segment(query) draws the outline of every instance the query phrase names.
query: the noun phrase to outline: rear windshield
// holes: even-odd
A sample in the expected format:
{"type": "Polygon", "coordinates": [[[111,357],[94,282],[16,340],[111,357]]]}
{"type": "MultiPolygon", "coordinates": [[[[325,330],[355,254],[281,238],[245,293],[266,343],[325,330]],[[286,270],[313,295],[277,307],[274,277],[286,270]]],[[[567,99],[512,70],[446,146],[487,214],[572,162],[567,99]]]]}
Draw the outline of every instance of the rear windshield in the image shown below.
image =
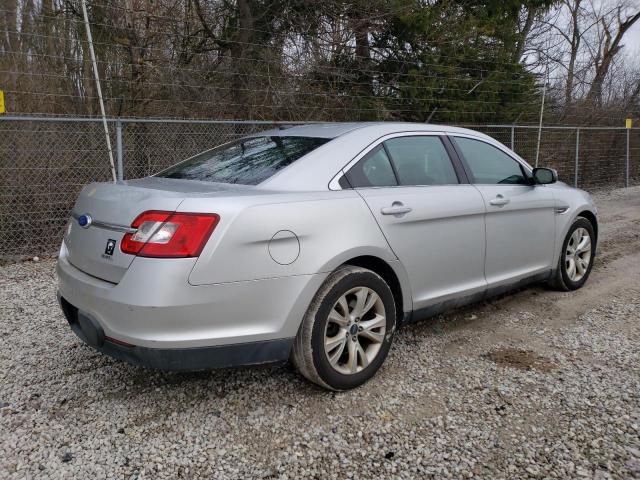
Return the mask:
{"type": "Polygon", "coordinates": [[[330,140],[326,138],[322,138],[291,136],[262,136],[245,138],[211,149],[173,166],[157,174],[158,177],[251,185],[256,185],[270,177],[283,168],[330,140]]]}

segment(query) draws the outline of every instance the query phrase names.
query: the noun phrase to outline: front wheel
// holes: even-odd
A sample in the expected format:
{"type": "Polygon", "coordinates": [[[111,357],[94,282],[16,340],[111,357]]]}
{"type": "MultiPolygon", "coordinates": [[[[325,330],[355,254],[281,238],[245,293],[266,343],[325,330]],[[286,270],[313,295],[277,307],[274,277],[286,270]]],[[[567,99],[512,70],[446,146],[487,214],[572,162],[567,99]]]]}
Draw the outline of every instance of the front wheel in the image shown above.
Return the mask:
{"type": "Polygon", "coordinates": [[[393,295],[388,285],[379,275],[365,268],[346,265],[331,274],[317,293],[306,314],[294,343],[293,360],[299,371],[308,379],[330,390],[345,390],[357,387],[371,378],[383,363],[390,349],[395,328],[396,311],[393,295]]]}
{"type": "Polygon", "coordinates": [[[564,291],[575,290],[583,286],[590,274],[593,265],[593,261],[595,254],[595,234],[592,224],[585,217],[578,217],[571,226],[564,240],[558,266],[550,283],[552,287],[564,291]]]}

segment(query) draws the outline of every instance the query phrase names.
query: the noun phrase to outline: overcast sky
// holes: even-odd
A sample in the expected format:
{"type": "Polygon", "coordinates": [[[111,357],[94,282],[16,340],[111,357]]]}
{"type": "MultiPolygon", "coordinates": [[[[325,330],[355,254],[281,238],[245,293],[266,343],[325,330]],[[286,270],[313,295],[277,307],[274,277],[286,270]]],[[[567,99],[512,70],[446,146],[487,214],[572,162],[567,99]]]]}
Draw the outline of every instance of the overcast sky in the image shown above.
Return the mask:
{"type": "Polygon", "coordinates": [[[640,20],[627,32],[627,36],[624,42],[625,46],[626,54],[636,56],[640,53],[640,20]]]}

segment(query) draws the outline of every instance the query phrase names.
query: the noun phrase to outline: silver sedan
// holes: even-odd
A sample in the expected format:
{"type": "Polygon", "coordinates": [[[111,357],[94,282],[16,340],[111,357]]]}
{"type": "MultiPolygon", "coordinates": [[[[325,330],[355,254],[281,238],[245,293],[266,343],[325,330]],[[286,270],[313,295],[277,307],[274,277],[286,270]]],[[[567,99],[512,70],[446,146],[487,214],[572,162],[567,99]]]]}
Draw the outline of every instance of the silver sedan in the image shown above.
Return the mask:
{"type": "Polygon", "coordinates": [[[212,148],[148,178],[112,183],[92,183],[82,190],[67,227],[58,260],[59,301],[71,327],[82,340],[103,353],[136,364],[167,370],[191,370],[292,360],[303,376],[324,387],[338,391],[355,387],[371,378],[385,360],[399,326],[533,282],[546,282],[560,290],[575,290],[586,282],[593,263],[598,231],[596,208],[588,194],[557,181],[555,170],[533,167],[500,143],[478,132],[454,127],[401,123],[306,124],[267,131],[212,148]]]}

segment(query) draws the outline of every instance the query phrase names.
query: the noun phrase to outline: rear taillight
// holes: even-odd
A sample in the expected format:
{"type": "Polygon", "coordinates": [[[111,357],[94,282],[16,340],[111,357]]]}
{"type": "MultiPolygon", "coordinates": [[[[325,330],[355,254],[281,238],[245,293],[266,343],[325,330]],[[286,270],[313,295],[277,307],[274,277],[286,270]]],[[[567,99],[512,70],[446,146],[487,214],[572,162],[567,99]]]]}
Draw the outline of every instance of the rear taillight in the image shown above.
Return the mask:
{"type": "Polygon", "coordinates": [[[219,220],[219,216],[215,214],[177,213],[161,211],[147,211],[138,216],[130,226],[138,230],[134,233],[126,233],[121,242],[121,249],[123,253],[146,257],[176,258],[193,257],[199,256],[219,220]]]}

